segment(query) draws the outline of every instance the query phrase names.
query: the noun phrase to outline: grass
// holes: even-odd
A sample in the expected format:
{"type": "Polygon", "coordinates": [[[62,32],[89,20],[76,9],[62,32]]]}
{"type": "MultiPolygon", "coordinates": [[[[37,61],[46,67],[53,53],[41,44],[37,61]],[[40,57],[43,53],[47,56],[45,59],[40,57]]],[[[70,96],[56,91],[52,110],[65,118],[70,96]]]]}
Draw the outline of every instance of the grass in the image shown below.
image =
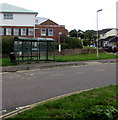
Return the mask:
{"type": "Polygon", "coordinates": [[[60,56],[60,59],[58,56],[56,59],[57,61],[62,62],[76,61],[81,61],[94,60],[107,59],[112,59],[116,58],[114,59],[118,58],[118,56],[111,54],[103,53],[99,53],[99,57],[97,58],[95,53],[91,54],[81,54],[77,55],[65,56],[60,56]]]}
{"type": "Polygon", "coordinates": [[[83,49],[97,49],[95,47],[83,46],[83,49]]]}
{"type": "Polygon", "coordinates": [[[118,88],[118,85],[110,85],[110,86],[94,89],[89,91],[85,91],[78,94],[70,95],[72,96],[65,97],[61,99],[46,102],[24,112],[20,113],[12,118],[16,119],[17,120],[16,118],[31,118],[29,119],[38,118],[50,118],[53,120],[52,118],[60,118],[69,119],[78,118],[78,120],[118,120],[118,109],[117,111],[118,106],[117,101],[118,101],[118,97],[116,93],[116,89],[118,88]]]}
{"type": "Polygon", "coordinates": [[[0,66],[7,66],[16,65],[16,63],[11,63],[9,58],[0,58],[0,66]]]}
{"type": "MultiPolygon", "coordinates": [[[[93,54],[81,54],[77,55],[63,56],[59,56],[61,57],[56,56],[56,61],[58,62],[62,62],[77,61],[84,61],[93,60],[108,59],[114,59],[118,58],[118,56],[111,54],[103,53],[99,53],[99,57],[97,58],[95,53],[93,54]]],[[[0,66],[3,66],[16,65],[16,64],[11,63],[9,58],[4,58],[0,59],[0,66]]]]}

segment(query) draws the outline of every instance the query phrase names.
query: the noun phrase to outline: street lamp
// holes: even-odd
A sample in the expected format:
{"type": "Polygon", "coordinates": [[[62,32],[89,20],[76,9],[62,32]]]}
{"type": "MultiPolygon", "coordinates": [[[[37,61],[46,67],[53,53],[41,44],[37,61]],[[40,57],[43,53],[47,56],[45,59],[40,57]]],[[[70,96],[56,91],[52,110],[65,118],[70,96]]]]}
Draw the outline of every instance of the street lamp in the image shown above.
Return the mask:
{"type": "Polygon", "coordinates": [[[97,11],[97,22],[96,20],[97,26],[97,59],[98,57],[98,14],[101,10],[102,12],[102,9],[98,10],[97,11]]]}
{"type": "Polygon", "coordinates": [[[60,58],[61,46],[60,41],[62,33],[63,32],[59,32],[59,39],[58,37],[59,41],[58,39],[59,47],[59,58],[60,58]]]}

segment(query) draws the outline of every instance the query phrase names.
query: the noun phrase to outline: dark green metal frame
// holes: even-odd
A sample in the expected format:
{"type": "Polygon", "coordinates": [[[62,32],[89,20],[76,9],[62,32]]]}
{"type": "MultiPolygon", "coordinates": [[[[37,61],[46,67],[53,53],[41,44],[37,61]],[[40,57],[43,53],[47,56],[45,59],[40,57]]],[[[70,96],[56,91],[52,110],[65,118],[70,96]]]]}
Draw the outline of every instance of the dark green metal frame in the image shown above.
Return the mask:
{"type": "Polygon", "coordinates": [[[50,61],[50,60],[52,61],[53,60],[54,62],[55,58],[55,40],[51,38],[35,38],[19,37],[15,37],[14,40],[14,51],[16,59],[16,61],[20,62],[29,61],[29,62],[32,61],[50,61]]]}

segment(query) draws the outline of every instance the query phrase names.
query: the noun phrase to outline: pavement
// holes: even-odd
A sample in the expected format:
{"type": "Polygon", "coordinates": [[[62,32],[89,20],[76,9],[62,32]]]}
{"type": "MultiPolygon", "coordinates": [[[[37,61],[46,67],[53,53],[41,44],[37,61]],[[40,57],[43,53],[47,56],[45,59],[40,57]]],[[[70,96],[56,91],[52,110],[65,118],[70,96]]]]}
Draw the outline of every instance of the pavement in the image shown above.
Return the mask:
{"type": "Polygon", "coordinates": [[[70,66],[73,66],[86,65],[90,62],[94,62],[107,63],[114,63],[118,62],[118,59],[107,59],[105,60],[97,60],[85,61],[71,62],[47,62],[33,63],[29,64],[21,63],[18,65],[12,66],[8,66],[0,67],[1,70],[2,68],[2,72],[13,72],[25,70],[38,69],[44,69],[54,67],[70,66]]]}

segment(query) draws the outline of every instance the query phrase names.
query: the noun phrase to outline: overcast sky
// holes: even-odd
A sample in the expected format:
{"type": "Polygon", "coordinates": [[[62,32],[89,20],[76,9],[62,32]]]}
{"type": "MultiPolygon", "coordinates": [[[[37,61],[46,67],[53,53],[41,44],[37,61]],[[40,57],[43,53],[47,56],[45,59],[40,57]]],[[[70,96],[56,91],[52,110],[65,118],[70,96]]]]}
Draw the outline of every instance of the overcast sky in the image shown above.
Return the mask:
{"type": "Polygon", "coordinates": [[[118,0],[0,0],[0,3],[8,3],[17,6],[21,7],[38,12],[38,17],[43,17],[48,18],[61,25],[65,25],[66,29],[70,30],[69,31],[73,29],[80,29],[84,31],[87,30],[96,30],[96,11],[100,9],[103,9],[103,11],[99,12],[98,16],[99,20],[99,24],[98,25],[99,29],[110,28],[115,28],[116,26],[116,3],[118,0]]]}

